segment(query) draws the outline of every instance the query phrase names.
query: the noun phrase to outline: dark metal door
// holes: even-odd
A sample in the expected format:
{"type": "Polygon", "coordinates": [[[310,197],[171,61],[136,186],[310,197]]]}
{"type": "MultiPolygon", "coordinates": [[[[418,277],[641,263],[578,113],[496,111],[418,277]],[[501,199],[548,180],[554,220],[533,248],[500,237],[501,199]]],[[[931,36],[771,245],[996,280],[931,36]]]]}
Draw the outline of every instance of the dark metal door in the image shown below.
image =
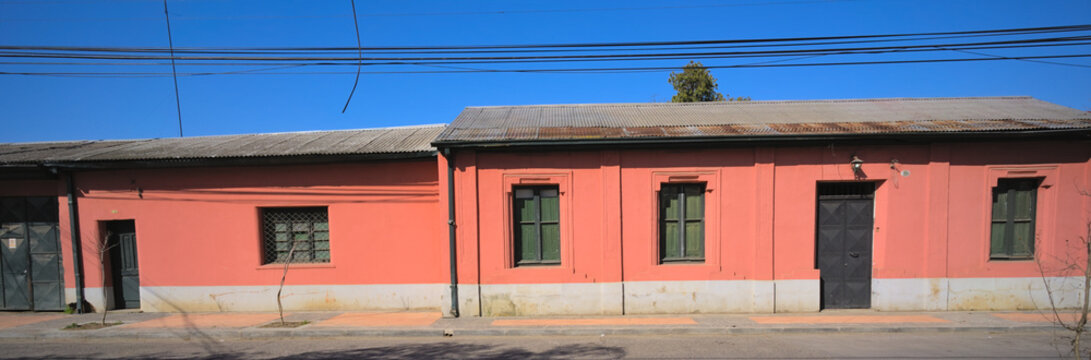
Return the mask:
{"type": "Polygon", "coordinates": [[[3,310],[31,310],[31,303],[29,263],[29,245],[27,241],[25,198],[0,198],[0,253],[0,267],[3,295],[3,310]]]}
{"type": "Polygon", "coordinates": [[[138,267],[135,228],[134,221],[119,221],[111,222],[109,227],[111,232],[110,244],[111,270],[115,303],[115,307],[121,309],[140,308],[139,283],[139,272],[138,267]]]}
{"type": "Polygon", "coordinates": [[[871,294],[872,244],[873,204],[874,184],[865,182],[857,183],[824,183],[818,185],[817,216],[817,239],[816,260],[820,273],[822,297],[822,308],[828,309],[861,308],[870,308],[871,294]]]}
{"type": "Polygon", "coordinates": [[[61,257],[61,250],[59,246],[59,231],[58,227],[59,219],[57,197],[32,197],[26,199],[27,219],[27,239],[29,243],[31,286],[34,310],[40,311],[51,310],[63,310],[64,306],[61,257]]]}
{"type": "Polygon", "coordinates": [[[61,260],[58,227],[58,205],[56,197],[1,197],[0,202],[0,293],[0,310],[62,310],[64,305],[61,260]]]}

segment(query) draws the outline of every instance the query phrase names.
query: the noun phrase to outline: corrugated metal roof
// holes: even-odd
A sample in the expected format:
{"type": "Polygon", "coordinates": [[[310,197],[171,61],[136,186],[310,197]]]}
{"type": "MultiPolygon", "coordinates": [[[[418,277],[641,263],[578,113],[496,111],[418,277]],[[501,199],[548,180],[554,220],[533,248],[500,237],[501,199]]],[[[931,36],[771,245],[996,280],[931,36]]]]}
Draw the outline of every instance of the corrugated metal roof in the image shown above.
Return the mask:
{"type": "Polygon", "coordinates": [[[52,142],[0,144],[0,164],[24,164],[107,161],[220,159],[301,156],[391,154],[430,153],[436,150],[430,143],[444,128],[444,124],[419,126],[349,130],[256,134],[127,140],[52,142]]]}
{"type": "Polygon", "coordinates": [[[692,103],[596,104],[480,107],[467,107],[436,140],[436,144],[571,140],[595,139],[599,140],[637,138],[690,138],[736,136],[894,134],[1020,131],[1079,129],[1091,129],[1091,113],[1069,108],[1028,97],[980,97],[976,98],[899,98],[877,99],[692,103]]]}

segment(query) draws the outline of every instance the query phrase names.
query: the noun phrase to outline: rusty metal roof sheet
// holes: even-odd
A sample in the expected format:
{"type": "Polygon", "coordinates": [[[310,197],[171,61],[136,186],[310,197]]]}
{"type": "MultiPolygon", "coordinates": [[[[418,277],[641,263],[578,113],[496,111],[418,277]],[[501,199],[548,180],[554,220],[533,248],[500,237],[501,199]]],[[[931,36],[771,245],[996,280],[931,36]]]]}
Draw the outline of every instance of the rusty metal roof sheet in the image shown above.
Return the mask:
{"type": "Polygon", "coordinates": [[[175,160],[282,157],[295,156],[355,155],[384,154],[430,154],[436,150],[430,143],[444,128],[444,124],[417,126],[353,130],[320,131],[170,138],[130,140],[80,141],[0,144],[0,164],[29,164],[102,161],[175,160]]]}
{"type": "Polygon", "coordinates": [[[467,107],[436,140],[435,144],[479,144],[512,142],[602,140],[640,138],[695,138],[708,137],[800,135],[906,134],[1091,129],[1091,113],[1069,108],[1028,97],[979,97],[975,98],[895,98],[879,99],[686,103],[600,104],[467,107]]]}

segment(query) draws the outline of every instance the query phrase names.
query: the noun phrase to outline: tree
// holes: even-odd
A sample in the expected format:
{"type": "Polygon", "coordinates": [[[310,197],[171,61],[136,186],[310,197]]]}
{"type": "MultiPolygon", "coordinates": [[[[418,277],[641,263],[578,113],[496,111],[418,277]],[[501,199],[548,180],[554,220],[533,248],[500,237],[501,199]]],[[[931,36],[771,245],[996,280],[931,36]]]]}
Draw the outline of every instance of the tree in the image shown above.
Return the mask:
{"type": "Polygon", "coordinates": [[[293,240],[291,246],[287,255],[287,259],[285,260],[284,265],[282,276],[278,290],[276,296],[281,327],[289,325],[285,322],[281,298],[282,298],[282,293],[289,267],[292,262],[294,256],[294,252],[296,248],[296,242],[293,240]]]}
{"type": "MultiPolygon", "coordinates": [[[[105,327],[108,326],[106,322],[108,310],[106,284],[106,267],[108,255],[112,248],[113,248],[119,245],[116,243],[111,244],[110,240],[112,236],[112,232],[106,232],[102,238],[92,244],[92,249],[96,251],[98,256],[99,262],[100,276],[102,283],[101,289],[103,302],[102,313],[101,326],[105,327]]],[[[114,286],[121,286],[121,284],[114,284],[114,286]]]]}
{"type": "MultiPolygon", "coordinates": [[[[1071,333],[1072,338],[1070,342],[1073,357],[1078,360],[1082,359],[1081,337],[1088,331],[1088,316],[1091,309],[1091,217],[1084,221],[1084,235],[1077,240],[1076,249],[1070,249],[1067,245],[1064,258],[1059,259],[1062,265],[1060,269],[1053,271],[1047,271],[1037,256],[1035,260],[1042,277],[1047,296],[1050,313],[1049,317],[1053,322],[1071,333]],[[1057,310],[1064,305],[1058,304],[1064,301],[1058,297],[1077,291],[1078,308],[1074,319],[1063,315],[1057,310]],[[1066,277],[1074,275],[1083,283],[1076,285],[1074,289],[1068,289],[1051,283],[1048,275],[1066,277]],[[1080,256],[1071,257],[1075,254],[1080,256]]],[[[1080,196],[1091,197],[1091,192],[1079,189],[1080,196]]]]}
{"type": "Polygon", "coordinates": [[[718,101],[749,101],[750,97],[743,97],[731,98],[716,91],[718,86],[716,79],[712,77],[707,68],[702,63],[694,61],[690,61],[690,63],[684,66],[681,73],[672,72],[669,77],[669,81],[678,93],[671,98],[672,102],[695,102],[718,101]]]}

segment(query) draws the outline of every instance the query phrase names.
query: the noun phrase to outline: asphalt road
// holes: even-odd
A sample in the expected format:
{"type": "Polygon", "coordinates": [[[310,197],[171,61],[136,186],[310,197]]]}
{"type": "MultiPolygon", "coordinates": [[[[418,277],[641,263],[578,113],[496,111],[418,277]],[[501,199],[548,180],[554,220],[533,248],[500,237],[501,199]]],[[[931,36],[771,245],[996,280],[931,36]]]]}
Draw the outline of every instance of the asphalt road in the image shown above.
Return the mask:
{"type": "Polygon", "coordinates": [[[801,359],[824,358],[853,359],[1029,359],[1058,358],[1068,341],[1048,332],[1033,332],[973,333],[788,334],[712,336],[486,337],[421,338],[342,338],[235,340],[204,338],[169,340],[135,340],[115,339],[93,340],[0,340],[0,358],[15,359],[43,358],[58,359],[115,359],[119,358],[162,359],[227,359],[242,358],[265,359],[555,359],[581,358],[716,359],[801,359]]]}

